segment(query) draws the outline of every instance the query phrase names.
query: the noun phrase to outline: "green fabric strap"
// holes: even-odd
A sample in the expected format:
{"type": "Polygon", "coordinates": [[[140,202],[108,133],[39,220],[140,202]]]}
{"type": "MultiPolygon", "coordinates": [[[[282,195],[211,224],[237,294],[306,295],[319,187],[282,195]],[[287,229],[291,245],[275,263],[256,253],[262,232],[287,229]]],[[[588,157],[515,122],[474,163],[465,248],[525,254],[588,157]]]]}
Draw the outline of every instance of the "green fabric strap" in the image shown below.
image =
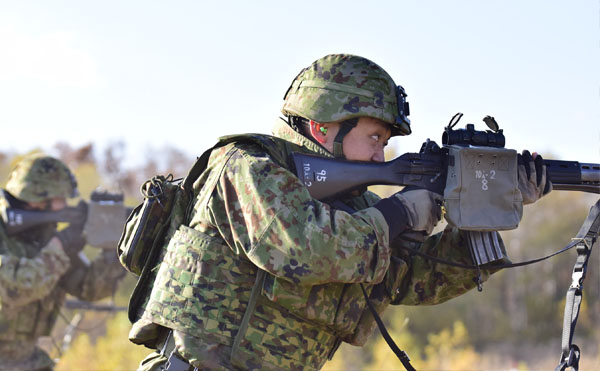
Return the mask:
{"type": "Polygon", "coordinates": [[[247,330],[250,319],[254,311],[259,294],[260,295],[263,284],[266,276],[266,272],[264,270],[258,269],[255,282],[251,292],[247,307],[234,340],[232,347],[231,355],[230,359],[232,363],[236,353],[247,330]]]}

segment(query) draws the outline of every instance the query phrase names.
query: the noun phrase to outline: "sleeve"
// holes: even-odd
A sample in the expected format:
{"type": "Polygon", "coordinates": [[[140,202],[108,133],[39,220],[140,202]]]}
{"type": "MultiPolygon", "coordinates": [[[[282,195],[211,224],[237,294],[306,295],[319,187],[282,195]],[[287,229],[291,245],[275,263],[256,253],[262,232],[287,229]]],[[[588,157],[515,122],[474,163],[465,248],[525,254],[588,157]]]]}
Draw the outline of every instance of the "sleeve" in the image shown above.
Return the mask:
{"type": "Polygon", "coordinates": [[[378,282],[382,280],[388,267],[390,254],[389,243],[389,230],[383,215],[373,206],[352,214],[332,208],[328,205],[312,198],[306,188],[293,173],[271,160],[267,155],[238,148],[233,151],[219,176],[216,186],[208,202],[210,224],[214,225],[236,254],[244,253],[258,267],[274,275],[298,284],[314,285],[332,282],[378,282]]]}
{"type": "Polygon", "coordinates": [[[63,250],[58,240],[53,237],[48,244],[41,249],[39,254],[33,258],[18,257],[7,253],[0,254],[0,304],[15,307],[23,306],[40,299],[46,296],[52,290],[69,267],[69,258],[63,250]]]}
{"type": "Polygon", "coordinates": [[[93,260],[91,264],[86,264],[78,257],[76,262],[73,262],[73,266],[65,275],[61,281],[61,285],[68,293],[85,301],[95,301],[113,295],[120,280],[125,276],[126,272],[119,262],[114,250],[102,250],[102,253],[93,260]]]}
{"type": "MultiPolygon", "coordinates": [[[[412,255],[405,250],[399,249],[398,251],[403,260],[409,262],[409,269],[404,276],[399,287],[392,292],[394,304],[413,305],[428,305],[439,304],[463,294],[477,286],[477,271],[472,269],[466,269],[435,262],[417,255],[412,255]]],[[[474,265],[468,248],[466,237],[456,228],[448,226],[444,231],[430,237],[421,245],[420,250],[427,255],[467,265],[474,265]]],[[[492,266],[480,269],[482,282],[486,281],[490,275],[500,270],[492,266]]]]}
{"type": "MultiPolygon", "coordinates": [[[[463,294],[476,286],[476,272],[472,270],[459,268],[433,262],[417,255],[411,255],[394,243],[392,256],[387,274],[382,282],[367,289],[370,290],[369,298],[377,313],[381,316],[385,310],[390,304],[415,305],[429,305],[438,304],[463,294]]],[[[473,264],[462,232],[454,228],[448,227],[442,232],[428,238],[420,248],[426,254],[443,259],[469,265],[473,264]]],[[[364,309],[353,333],[342,339],[350,344],[360,346],[364,345],[377,325],[370,310],[364,309]]],[[[483,282],[500,269],[492,267],[488,269],[481,269],[481,278],[483,282]]]]}

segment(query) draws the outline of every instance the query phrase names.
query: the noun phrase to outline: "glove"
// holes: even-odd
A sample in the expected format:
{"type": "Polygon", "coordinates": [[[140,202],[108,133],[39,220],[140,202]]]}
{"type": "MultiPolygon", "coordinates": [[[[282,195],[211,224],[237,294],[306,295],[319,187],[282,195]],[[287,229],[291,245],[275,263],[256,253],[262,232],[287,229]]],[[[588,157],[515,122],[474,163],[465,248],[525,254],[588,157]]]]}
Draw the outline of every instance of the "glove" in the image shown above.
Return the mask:
{"type": "Polygon", "coordinates": [[[399,200],[406,209],[408,218],[408,225],[411,230],[421,232],[425,232],[428,236],[440,220],[442,213],[441,206],[443,199],[442,195],[423,189],[414,189],[412,190],[402,191],[392,196],[399,200]]]}
{"type": "Polygon", "coordinates": [[[523,198],[523,204],[525,205],[534,203],[552,190],[552,186],[551,181],[547,179],[546,165],[544,165],[542,156],[538,155],[534,158],[528,150],[523,150],[522,155],[518,155],[518,185],[523,198]]]}
{"type": "Polygon", "coordinates": [[[86,239],[83,235],[83,230],[87,217],[87,205],[84,201],[80,201],[76,208],[77,210],[76,214],[81,217],[71,222],[67,228],[56,233],[56,235],[61,242],[63,248],[68,256],[75,256],[82,250],[86,243],[86,239]]]}
{"type": "Polygon", "coordinates": [[[398,235],[410,231],[414,231],[423,234],[430,234],[437,223],[441,218],[441,207],[443,196],[427,190],[412,188],[405,188],[404,190],[395,194],[388,198],[380,200],[374,207],[378,209],[383,215],[387,222],[390,232],[390,240],[394,240],[398,235]]]}

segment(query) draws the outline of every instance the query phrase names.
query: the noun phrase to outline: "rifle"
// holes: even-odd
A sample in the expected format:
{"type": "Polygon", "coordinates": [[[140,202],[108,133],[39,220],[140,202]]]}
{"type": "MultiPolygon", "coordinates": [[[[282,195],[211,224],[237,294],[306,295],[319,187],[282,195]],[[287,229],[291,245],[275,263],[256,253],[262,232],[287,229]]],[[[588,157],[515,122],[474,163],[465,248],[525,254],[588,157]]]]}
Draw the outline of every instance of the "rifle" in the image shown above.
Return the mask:
{"type": "MultiPolygon", "coordinates": [[[[96,190],[91,194],[89,202],[85,202],[87,207],[83,208],[77,207],[69,207],[56,211],[45,211],[29,210],[13,207],[8,207],[3,218],[5,229],[8,235],[14,235],[25,232],[30,229],[48,223],[75,223],[85,219],[84,232],[88,244],[96,247],[107,248],[115,248],[127,217],[132,210],[123,206],[123,195],[96,190]]],[[[12,198],[4,192],[6,198],[12,198]]]]}
{"type": "Polygon", "coordinates": [[[100,304],[84,301],[73,299],[67,299],[65,302],[65,308],[69,310],[79,309],[92,311],[105,312],[113,312],[126,311],[128,307],[122,306],[116,306],[113,304],[100,304]]]}
{"type": "MultiPolygon", "coordinates": [[[[452,145],[457,146],[479,148],[496,148],[501,152],[510,150],[504,149],[505,139],[502,131],[492,117],[488,116],[483,120],[492,130],[476,131],[473,124],[467,124],[465,129],[453,129],[460,118],[453,123],[455,116],[446,128],[442,137],[443,147],[439,147],[434,141],[426,140],[419,153],[406,153],[388,162],[378,163],[342,160],[322,157],[317,155],[297,153],[292,154],[297,176],[302,180],[314,198],[324,200],[373,185],[389,185],[412,186],[423,188],[443,195],[446,187],[450,159],[449,150],[452,145]]],[[[600,194],[600,164],[590,163],[581,163],[577,161],[544,160],[547,170],[547,175],[555,190],[581,191],[600,194]]],[[[479,174],[484,180],[489,179],[490,174],[479,174]]]]}

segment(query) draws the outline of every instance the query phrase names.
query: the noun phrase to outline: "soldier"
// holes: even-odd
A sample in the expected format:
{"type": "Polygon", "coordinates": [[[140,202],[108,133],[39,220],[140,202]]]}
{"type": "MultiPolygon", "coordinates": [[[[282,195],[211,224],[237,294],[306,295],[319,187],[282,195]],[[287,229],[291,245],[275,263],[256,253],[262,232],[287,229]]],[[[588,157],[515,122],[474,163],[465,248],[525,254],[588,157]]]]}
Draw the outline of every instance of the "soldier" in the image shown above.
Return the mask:
{"type": "Polygon", "coordinates": [[[79,254],[87,242],[82,234],[85,222],[86,204],[82,201],[78,206],[83,216],[81,220],[58,232],[56,223],[49,223],[16,235],[8,235],[4,223],[7,219],[6,211],[9,207],[44,211],[57,211],[65,208],[67,199],[77,195],[77,186],[74,176],[65,164],[55,158],[39,155],[30,155],[20,161],[12,172],[0,198],[0,208],[4,222],[0,222],[0,370],[51,370],[54,363],[46,352],[35,345],[39,337],[50,335],[67,293],[87,301],[97,300],[113,294],[118,280],[123,276],[123,271],[113,251],[104,250],[91,264],[83,261],[79,254]]]}
{"type": "MultiPolygon", "coordinates": [[[[436,264],[400,249],[403,245],[443,259],[472,264],[464,235],[453,227],[427,238],[440,218],[440,196],[426,190],[407,189],[382,200],[370,192],[360,192],[323,203],[312,198],[303,183],[290,171],[289,154],[293,151],[364,161],[384,161],[384,149],[390,137],[411,134],[404,92],[381,67],[364,58],[351,55],[327,55],[301,71],[285,94],[282,112],[287,117],[276,120],[273,136],[248,135],[212,152],[207,169],[194,184],[193,209],[184,223],[171,234],[150,295],[130,333],[131,341],[157,349],[139,365],[143,369],[320,369],[342,342],[362,346],[374,329],[375,321],[361,290],[362,284],[379,314],[390,304],[420,305],[440,303],[464,293],[476,285],[472,271],[436,264]]],[[[531,197],[537,199],[544,193],[545,177],[536,180],[522,183],[531,197]]],[[[485,269],[482,273],[484,281],[494,271],[485,269]]]]}

